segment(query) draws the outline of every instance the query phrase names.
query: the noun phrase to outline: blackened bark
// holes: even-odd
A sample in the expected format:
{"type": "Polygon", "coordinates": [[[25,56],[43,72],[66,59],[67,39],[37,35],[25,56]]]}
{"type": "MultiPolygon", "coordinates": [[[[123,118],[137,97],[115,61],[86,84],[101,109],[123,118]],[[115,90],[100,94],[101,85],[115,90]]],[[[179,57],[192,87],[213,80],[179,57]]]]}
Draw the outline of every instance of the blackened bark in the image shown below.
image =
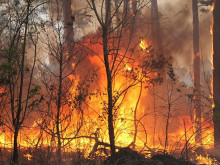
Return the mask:
{"type": "Polygon", "coordinates": [[[168,103],[168,112],[166,124],[165,140],[164,155],[166,152],[166,151],[168,144],[168,138],[169,128],[169,124],[171,109],[171,103],[168,103]]]}
{"type": "Polygon", "coordinates": [[[13,160],[12,165],[18,165],[18,159],[19,155],[18,150],[18,145],[17,140],[18,138],[19,128],[16,127],[15,129],[14,136],[14,142],[13,146],[14,144],[13,148],[14,146],[13,151],[13,155],[12,162],[13,160]]]}
{"type": "Polygon", "coordinates": [[[57,153],[58,159],[58,164],[61,165],[62,161],[61,143],[60,130],[60,117],[61,105],[62,97],[61,99],[62,95],[62,75],[63,77],[62,71],[63,71],[62,67],[63,59],[62,61],[63,55],[61,52],[61,56],[59,61],[60,63],[59,62],[60,67],[59,65],[60,68],[59,73],[60,73],[59,78],[59,83],[58,96],[57,109],[56,124],[57,135],[58,145],[57,153]]]}
{"type": "Polygon", "coordinates": [[[213,95],[215,106],[214,110],[213,108],[214,122],[214,138],[215,146],[219,146],[220,144],[220,64],[219,66],[220,62],[220,2],[219,0],[215,0],[214,4],[212,5],[215,5],[213,12],[213,62],[214,66],[213,75],[213,95]]]}
{"type": "Polygon", "coordinates": [[[108,129],[109,133],[110,147],[112,160],[114,160],[115,154],[115,138],[114,133],[113,108],[113,100],[112,83],[112,76],[110,68],[109,60],[108,55],[109,55],[108,48],[108,32],[110,28],[110,22],[109,22],[111,6],[111,2],[110,0],[106,0],[106,14],[105,23],[102,28],[103,30],[103,49],[105,66],[107,79],[107,83],[108,101],[108,129]]]}
{"type": "Polygon", "coordinates": [[[110,69],[109,61],[108,56],[108,47],[107,30],[108,32],[107,28],[103,28],[103,45],[104,57],[106,72],[107,78],[107,82],[108,100],[108,122],[109,136],[111,152],[111,157],[114,158],[115,156],[115,138],[114,133],[113,116],[113,101],[112,96],[113,98],[112,89],[112,77],[110,69]]]}
{"type": "Polygon", "coordinates": [[[196,127],[195,140],[196,142],[201,144],[202,143],[201,132],[201,102],[200,83],[200,62],[199,43],[199,26],[198,7],[198,1],[196,0],[192,0],[193,21],[193,44],[194,62],[194,100],[195,98],[194,108],[195,114],[194,112],[195,118],[195,129],[196,127]]]}

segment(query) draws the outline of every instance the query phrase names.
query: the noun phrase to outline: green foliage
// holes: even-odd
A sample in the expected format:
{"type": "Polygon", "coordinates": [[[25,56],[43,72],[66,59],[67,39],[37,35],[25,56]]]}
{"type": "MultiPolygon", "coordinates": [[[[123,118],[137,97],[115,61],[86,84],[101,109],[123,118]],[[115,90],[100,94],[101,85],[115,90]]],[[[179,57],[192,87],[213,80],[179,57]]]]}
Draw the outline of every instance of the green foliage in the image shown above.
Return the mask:
{"type": "Polygon", "coordinates": [[[15,48],[12,48],[8,50],[3,50],[3,51],[0,57],[0,60],[4,62],[0,64],[0,85],[4,85],[9,83],[9,80],[10,76],[16,75],[17,73],[17,66],[16,68],[17,62],[17,52],[15,48]]]}

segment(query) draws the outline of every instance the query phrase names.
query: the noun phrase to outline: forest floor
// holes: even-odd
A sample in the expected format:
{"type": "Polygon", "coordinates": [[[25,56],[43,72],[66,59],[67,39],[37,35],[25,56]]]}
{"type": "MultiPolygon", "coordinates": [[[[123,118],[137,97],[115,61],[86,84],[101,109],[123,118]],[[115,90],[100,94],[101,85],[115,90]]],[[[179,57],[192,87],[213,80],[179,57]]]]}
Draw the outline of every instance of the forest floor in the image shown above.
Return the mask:
{"type": "MultiPolygon", "coordinates": [[[[209,153],[214,153],[216,154],[210,155],[209,159],[203,161],[203,163],[197,163],[194,158],[193,162],[192,159],[188,161],[179,158],[179,159],[176,158],[167,154],[159,154],[157,153],[152,156],[149,158],[147,158],[143,155],[129,148],[122,148],[117,152],[115,158],[109,157],[107,159],[103,160],[103,158],[87,159],[82,156],[77,156],[77,154],[67,161],[63,162],[62,165],[194,165],[198,164],[207,165],[220,165],[220,160],[218,160],[220,154],[219,150],[214,149],[207,151],[202,150],[196,152],[203,154],[205,159],[205,154],[209,153]]],[[[33,157],[28,157],[23,155],[21,158],[21,161],[19,165],[58,165],[57,162],[53,162],[49,161],[49,159],[45,157],[44,157],[36,159],[32,158],[37,156],[33,154],[33,157]]],[[[10,165],[11,163],[5,159],[2,159],[2,158],[0,154],[0,165],[10,165]]],[[[8,158],[7,160],[9,160],[11,154],[8,151],[8,158]]]]}

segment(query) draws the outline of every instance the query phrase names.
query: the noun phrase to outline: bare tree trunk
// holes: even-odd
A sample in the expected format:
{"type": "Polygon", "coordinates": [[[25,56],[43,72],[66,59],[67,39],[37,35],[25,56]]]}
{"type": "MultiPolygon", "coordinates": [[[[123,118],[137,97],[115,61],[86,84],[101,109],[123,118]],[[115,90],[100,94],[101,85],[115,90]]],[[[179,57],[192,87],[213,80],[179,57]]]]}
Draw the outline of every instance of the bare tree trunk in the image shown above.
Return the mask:
{"type": "Polygon", "coordinates": [[[66,49],[65,52],[68,56],[72,57],[73,49],[74,34],[73,29],[73,22],[75,18],[74,17],[72,14],[71,4],[71,0],[66,0],[64,1],[63,2],[63,8],[64,24],[64,31],[65,45],[66,49]]]}
{"type": "Polygon", "coordinates": [[[14,144],[13,148],[14,147],[13,151],[13,155],[12,162],[13,160],[12,164],[14,165],[18,165],[18,159],[19,155],[18,150],[18,145],[17,140],[18,138],[19,128],[16,127],[15,129],[14,136],[14,141],[13,146],[14,144]]]}
{"type": "Polygon", "coordinates": [[[58,158],[58,164],[61,165],[62,161],[61,145],[60,129],[60,117],[61,105],[62,85],[62,59],[63,57],[61,52],[60,64],[59,68],[60,67],[59,83],[58,96],[57,110],[56,123],[57,136],[58,144],[57,154],[58,158]]]}
{"type": "Polygon", "coordinates": [[[154,116],[154,124],[153,139],[153,146],[155,146],[156,131],[157,121],[156,105],[155,90],[155,86],[153,83],[153,102],[154,116]]]}
{"type": "Polygon", "coordinates": [[[219,32],[220,26],[220,2],[219,0],[215,0],[214,4],[212,5],[215,5],[213,13],[213,62],[214,66],[213,75],[213,95],[215,107],[213,110],[214,120],[214,138],[215,146],[219,146],[220,144],[220,64],[220,46],[219,48],[220,42],[220,30],[219,32]]]}
{"type": "Polygon", "coordinates": [[[115,156],[115,139],[114,134],[113,117],[113,103],[112,96],[113,98],[112,89],[112,78],[109,64],[108,53],[107,45],[108,41],[107,36],[107,29],[103,29],[103,45],[104,57],[106,72],[107,76],[107,80],[108,98],[108,125],[110,142],[111,154],[112,158],[116,157],[115,156]]]}
{"type": "Polygon", "coordinates": [[[139,83],[141,83],[139,95],[135,108],[134,113],[134,129],[135,127],[134,132],[134,136],[132,144],[132,148],[135,149],[135,144],[137,137],[138,128],[137,117],[137,112],[139,103],[141,98],[142,90],[142,82],[139,83]]]}
{"type": "Polygon", "coordinates": [[[166,123],[166,127],[165,138],[165,142],[164,153],[165,155],[168,144],[168,135],[169,129],[168,131],[169,127],[170,114],[171,110],[171,103],[168,103],[168,114],[166,123]]]}
{"type": "MultiPolygon", "coordinates": [[[[24,122],[19,120],[21,120],[21,113],[23,109],[22,104],[23,93],[24,87],[24,65],[25,61],[26,47],[27,36],[29,16],[29,11],[31,3],[31,2],[32,1],[28,0],[27,5],[27,13],[25,23],[24,39],[21,61],[20,79],[19,93],[18,100],[18,105],[16,114],[14,111],[15,111],[14,103],[14,99],[12,99],[13,103],[11,102],[12,111],[12,115],[13,125],[15,130],[14,131],[14,143],[12,163],[13,165],[17,165],[18,163],[18,156],[19,158],[18,151],[18,147],[17,142],[18,134],[20,129],[20,125],[24,122]]],[[[15,84],[10,84],[13,85],[15,84]]],[[[13,49],[12,47],[11,49],[13,49]]],[[[14,88],[13,86],[12,88],[14,88]]],[[[14,95],[13,96],[14,98],[14,95]]]]}
{"type": "Polygon", "coordinates": [[[110,68],[109,59],[108,54],[109,56],[108,49],[108,33],[110,26],[109,18],[110,18],[111,2],[110,0],[106,0],[106,14],[105,23],[103,26],[103,45],[104,59],[106,71],[107,78],[107,82],[108,100],[108,125],[109,135],[110,145],[112,160],[114,160],[115,154],[115,142],[114,129],[113,112],[113,100],[112,83],[112,75],[110,68]]]}
{"type": "Polygon", "coordinates": [[[161,38],[163,37],[161,37],[160,24],[159,14],[157,0],[151,0],[151,18],[152,22],[151,27],[152,33],[153,45],[158,47],[157,48],[160,50],[161,55],[162,54],[163,54],[162,42],[161,38]]]}
{"type": "Polygon", "coordinates": [[[200,83],[200,62],[199,43],[199,27],[198,8],[198,1],[196,0],[192,0],[193,19],[193,41],[194,59],[194,97],[195,101],[194,105],[194,109],[195,113],[194,112],[195,118],[195,124],[196,132],[195,137],[196,143],[202,143],[201,132],[201,102],[200,83]]]}
{"type": "MultiPolygon", "coordinates": [[[[160,25],[160,20],[158,6],[157,0],[151,0],[151,29],[153,45],[156,49],[157,47],[157,52],[162,55],[164,54],[163,49],[162,41],[162,37],[160,25]]],[[[162,67],[160,71],[159,71],[164,82],[166,81],[166,68],[164,67],[162,67]]]]}

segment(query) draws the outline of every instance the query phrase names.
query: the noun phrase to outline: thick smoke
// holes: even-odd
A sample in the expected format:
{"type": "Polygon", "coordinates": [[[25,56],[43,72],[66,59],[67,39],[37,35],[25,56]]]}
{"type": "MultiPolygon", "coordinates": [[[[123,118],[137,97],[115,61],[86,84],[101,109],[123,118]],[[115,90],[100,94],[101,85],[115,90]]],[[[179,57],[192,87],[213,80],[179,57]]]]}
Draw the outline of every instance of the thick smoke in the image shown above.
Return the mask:
{"type": "MultiPolygon", "coordinates": [[[[172,56],[174,68],[176,68],[176,72],[180,79],[180,81],[184,81],[188,86],[192,86],[193,63],[193,35],[192,28],[193,30],[192,23],[192,0],[183,1],[179,0],[173,1],[169,0],[163,1],[165,0],[159,0],[159,9],[161,13],[161,24],[162,36],[164,47],[166,57],[167,56],[172,56]]],[[[211,17],[211,13],[210,8],[206,8],[209,12],[200,12],[204,7],[199,7],[200,35],[200,43],[201,65],[201,71],[210,76],[211,72],[211,62],[210,64],[211,56],[211,37],[210,33],[211,17]]],[[[200,74],[204,75],[203,73],[200,74]]]]}

